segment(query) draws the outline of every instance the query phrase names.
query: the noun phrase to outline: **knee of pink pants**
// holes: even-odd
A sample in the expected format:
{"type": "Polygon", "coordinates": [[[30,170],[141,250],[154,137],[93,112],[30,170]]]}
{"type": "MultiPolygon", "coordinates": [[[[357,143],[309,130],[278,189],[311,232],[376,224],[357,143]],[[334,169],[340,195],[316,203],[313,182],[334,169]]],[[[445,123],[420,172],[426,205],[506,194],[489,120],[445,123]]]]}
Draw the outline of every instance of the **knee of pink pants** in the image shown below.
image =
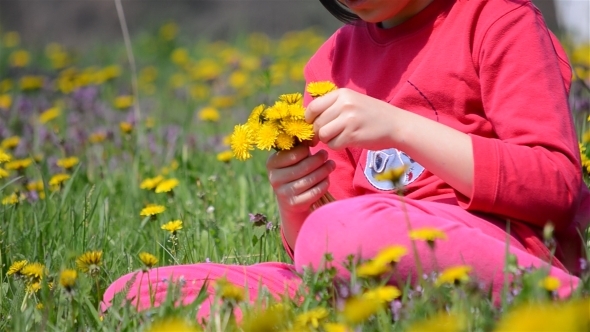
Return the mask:
{"type": "MultiPolygon", "coordinates": [[[[342,266],[350,254],[361,259],[371,259],[383,248],[393,245],[400,245],[407,248],[407,254],[397,265],[397,271],[405,281],[409,277],[415,281],[417,277],[417,265],[412,251],[415,246],[424,273],[440,271],[449,267],[466,264],[472,266],[473,276],[487,285],[491,285],[495,296],[500,294],[504,280],[503,270],[505,263],[507,233],[486,220],[470,214],[459,207],[446,204],[408,200],[402,204],[395,196],[367,195],[333,202],[314,211],[305,221],[299,232],[294,249],[294,261],[297,271],[301,272],[306,267],[321,269],[327,252],[333,257],[333,266],[338,270],[340,277],[348,277],[348,271],[342,266]],[[409,225],[413,228],[434,227],[446,232],[448,240],[438,241],[434,251],[423,241],[412,242],[409,237],[409,225]]],[[[579,280],[560,269],[553,267],[526,251],[522,245],[511,237],[510,253],[516,255],[520,265],[524,267],[545,267],[550,269],[550,274],[559,278],[563,286],[558,291],[560,297],[567,297],[578,284],[579,280]]]]}

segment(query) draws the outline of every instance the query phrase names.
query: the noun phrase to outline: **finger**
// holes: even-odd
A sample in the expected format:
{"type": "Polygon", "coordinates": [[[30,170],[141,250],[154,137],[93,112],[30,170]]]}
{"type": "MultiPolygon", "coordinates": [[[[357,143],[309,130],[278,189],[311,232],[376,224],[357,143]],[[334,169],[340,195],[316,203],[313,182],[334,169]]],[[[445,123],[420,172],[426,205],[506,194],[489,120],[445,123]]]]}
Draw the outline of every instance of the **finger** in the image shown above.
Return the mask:
{"type": "Polygon", "coordinates": [[[297,145],[290,150],[282,151],[278,151],[270,155],[266,162],[267,169],[276,169],[288,167],[296,164],[310,155],[309,147],[305,145],[297,145]]]}
{"type": "Polygon", "coordinates": [[[323,149],[314,155],[308,157],[291,167],[280,168],[270,171],[268,177],[273,188],[278,188],[284,185],[302,178],[308,175],[323,165],[326,161],[328,157],[328,153],[323,149]]]}
{"type": "Polygon", "coordinates": [[[345,121],[340,117],[337,118],[318,129],[317,135],[319,140],[327,145],[331,141],[337,136],[342,134],[346,125],[345,121]]]}
{"type": "Polygon", "coordinates": [[[314,131],[317,134],[320,129],[324,126],[330,123],[339,117],[340,111],[336,105],[336,104],[331,105],[331,106],[318,116],[315,119],[313,123],[314,131]]]}
{"type": "Polygon", "coordinates": [[[286,203],[293,208],[308,210],[312,204],[318,201],[324,194],[328,192],[329,186],[330,185],[329,178],[326,178],[320,182],[320,183],[299,195],[291,197],[286,203]]]}
{"type": "Polygon", "coordinates": [[[328,177],[331,172],[335,169],[335,164],[333,160],[329,160],[316,169],[306,176],[295,180],[292,182],[285,185],[277,190],[277,195],[288,196],[288,197],[297,196],[302,194],[310,189],[328,177]]]}
{"type": "Polygon", "coordinates": [[[313,123],[316,117],[317,117],[321,114],[337,101],[338,97],[338,90],[335,90],[321,97],[319,97],[311,101],[308,105],[305,112],[305,121],[308,123],[313,123]]]}
{"type": "Polygon", "coordinates": [[[314,133],[314,136],[309,140],[302,141],[302,144],[306,145],[310,147],[313,147],[317,145],[319,141],[318,137],[314,133]]]}

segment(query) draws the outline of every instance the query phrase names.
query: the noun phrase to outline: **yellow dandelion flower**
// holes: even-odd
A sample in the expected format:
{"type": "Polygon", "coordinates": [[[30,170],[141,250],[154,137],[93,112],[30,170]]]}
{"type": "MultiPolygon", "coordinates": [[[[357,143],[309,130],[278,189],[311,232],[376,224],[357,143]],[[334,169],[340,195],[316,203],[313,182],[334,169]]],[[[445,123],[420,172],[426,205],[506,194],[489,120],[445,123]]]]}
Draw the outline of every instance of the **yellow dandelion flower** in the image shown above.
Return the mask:
{"type": "Polygon", "coordinates": [[[19,159],[11,161],[5,164],[5,168],[8,170],[22,170],[28,167],[32,164],[33,160],[30,158],[26,158],[24,159],[19,159]]]}
{"type": "Polygon", "coordinates": [[[221,298],[225,300],[235,301],[236,302],[240,302],[244,300],[245,296],[245,292],[243,288],[234,284],[230,282],[224,277],[216,280],[217,291],[221,298]]]}
{"type": "Polygon", "coordinates": [[[218,110],[214,107],[208,106],[209,107],[205,107],[199,111],[198,116],[200,120],[205,121],[214,122],[218,122],[220,118],[220,114],[218,110]]]}
{"type": "Polygon", "coordinates": [[[256,310],[248,312],[245,316],[240,329],[245,332],[270,331],[277,331],[279,327],[284,326],[288,321],[288,308],[280,303],[279,304],[270,306],[268,309],[263,309],[257,308],[256,310]]]}
{"type": "Polygon", "coordinates": [[[236,159],[243,161],[248,159],[252,157],[250,150],[253,150],[253,144],[249,128],[245,125],[236,125],[230,139],[230,143],[231,149],[236,159]]]}
{"type": "Polygon", "coordinates": [[[280,100],[290,105],[292,105],[297,104],[302,102],[302,94],[300,93],[293,93],[291,94],[284,94],[279,96],[279,100],[280,100]]]}
{"type": "Polygon", "coordinates": [[[4,79],[0,81],[0,93],[4,93],[8,92],[13,89],[14,84],[12,80],[13,79],[4,79]]]}
{"type": "Polygon", "coordinates": [[[103,251],[90,251],[83,254],[76,259],[76,264],[78,268],[83,272],[88,273],[93,276],[96,276],[100,270],[100,266],[102,265],[102,259],[103,251]]]}
{"type": "Polygon", "coordinates": [[[4,44],[7,48],[11,48],[16,46],[20,44],[20,35],[18,32],[14,31],[9,31],[4,34],[4,44]]]}
{"type": "Polygon", "coordinates": [[[127,109],[133,105],[134,101],[134,100],[133,96],[129,95],[122,95],[116,97],[113,102],[114,107],[121,110],[127,109]]]}
{"type": "Polygon", "coordinates": [[[203,331],[196,326],[184,319],[179,317],[169,317],[157,321],[152,324],[147,330],[147,332],[169,332],[173,331],[178,332],[198,332],[203,331]]]}
{"type": "Polygon", "coordinates": [[[150,204],[141,210],[140,215],[141,216],[154,216],[158,214],[163,213],[166,209],[164,206],[160,205],[150,204]]]}
{"type": "Polygon", "coordinates": [[[0,164],[4,163],[9,162],[12,160],[12,156],[8,153],[0,149],[0,164]]]}
{"type": "Polygon", "coordinates": [[[11,107],[12,103],[12,99],[11,95],[7,94],[0,94],[0,109],[8,109],[11,107]]]}
{"type": "Polygon", "coordinates": [[[5,178],[9,176],[9,172],[4,169],[0,167],[0,179],[5,178]]]}
{"type": "Polygon", "coordinates": [[[188,51],[184,48],[176,48],[171,54],[171,61],[175,64],[179,66],[182,66],[188,63],[190,59],[189,60],[189,56],[188,51]]]}
{"type": "Polygon", "coordinates": [[[70,169],[77,165],[79,162],[79,158],[74,156],[71,157],[65,158],[64,158],[57,160],[57,166],[58,166],[65,169],[70,169]]]}
{"type": "Polygon", "coordinates": [[[16,148],[19,144],[21,140],[19,136],[12,136],[4,139],[0,142],[0,147],[3,149],[11,149],[16,148]]]}
{"type": "Polygon", "coordinates": [[[386,286],[380,286],[369,290],[362,295],[364,298],[376,300],[382,303],[388,303],[401,296],[401,291],[397,287],[388,285],[386,286]]]}
{"type": "Polygon", "coordinates": [[[43,124],[45,124],[57,118],[61,115],[61,111],[59,107],[52,107],[43,112],[39,115],[38,121],[43,124]]]}
{"type": "Polygon", "coordinates": [[[313,125],[306,122],[302,120],[295,120],[291,121],[281,121],[281,125],[285,133],[291,136],[297,137],[300,141],[309,140],[313,138],[314,134],[313,129],[313,125]]]}
{"type": "Polygon", "coordinates": [[[347,323],[353,325],[357,325],[366,321],[381,310],[382,304],[377,300],[364,297],[352,297],[347,299],[341,314],[347,323]]]}
{"type": "Polygon", "coordinates": [[[16,193],[12,193],[11,195],[5,196],[2,200],[2,205],[14,205],[19,203],[20,202],[19,197],[16,193]]]}
{"type": "Polygon", "coordinates": [[[166,41],[170,41],[174,39],[178,33],[179,28],[177,24],[173,22],[169,22],[161,26],[159,30],[159,37],[166,41]]]}
{"type": "Polygon", "coordinates": [[[144,180],[140,183],[140,189],[152,190],[156,188],[158,184],[162,182],[164,179],[164,177],[160,175],[157,176],[152,178],[148,178],[144,180]]]}
{"type": "Polygon", "coordinates": [[[561,286],[561,283],[559,279],[553,276],[547,276],[540,281],[539,284],[540,287],[550,292],[555,291],[561,286]]]}
{"type": "Polygon", "coordinates": [[[233,153],[231,150],[227,150],[219,153],[218,153],[216,157],[218,161],[228,163],[232,158],[233,160],[233,153]]]}
{"type": "Polygon", "coordinates": [[[323,329],[327,332],[349,332],[353,331],[346,325],[341,323],[327,323],[323,325],[323,329]]]}
{"type": "Polygon", "coordinates": [[[391,182],[395,184],[399,182],[404,175],[408,167],[408,166],[404,164],[400,166],[395,168],[388,169],[385,171],[381,173],[379,173],[375,175],[375,179],[378,181],[387,181],[391,182]]]}
{"type": "Polygon", "coordinates": [[[278,150],[290,150],[295,144],[295,138],[283,132],[280,132],[275,142],[275,145],[278,150]]]}
{"type": "Polygon", "coordinates": [[[456,284],[456,283],[469,280],[469,274],[473,268],[466,265],[460,265],[458,266],[451,267],[442,271],[435,282],[435,285],[438,287],[444,284],[456,284]]]}
{"type": "Polygon", "coordinates": [[[266,105],[262,104],[255,107],[250,114],[247,121],[248,126],[258,125],[265,120],[264,116],[266,109],[266,105]]]}
{"type": "Polygon", "coordinates": [[[236,102],[236,97],[234,96],[228,95],[226,96],[216,96],[212,98],[210,102],[212,107],[223,108],[227,108],[233,106],[236,102]]]}
{"type": "Polygon", "coordinates": [[[39,181],[32,181],[28,183],[27,184],[26,186],[27,190],[32,191],[36,191],[40,192],[44,190],[44,184],[42,180],[37,180],[39,181]]]}
{"type": "Polygon", "coordinates": [[[447,240],[447,235],[443,231],[433,227],[425,227],[412,230],[409,233],[410,238],[414,240],[420,240],[429,242],[433,242],[436,240],[447,240]]]}
{"type": "Polygon", "coordinates": [[[289,111],[289,115],[292,120],[305,120],[305,108],[300,104],[296,104],[294,105],[289,105],[288,109],[289,111]]]}
{"type": "Polygon", "coordinates": [[[108,135],[104,132],[102,131],[99,131],[91,133],[88,139],[90,143],[95,144],[100,143],[106,140],[107,136],[108,135]]]}
{"type": "Polygon", "coordinates": [[[25,291],[28,294],[33,294],[37,292],[41,289],[41,285],[40,281],[31,281],[26,284],[25,291]]]}
{"type": "Polygon", "coordinates": [[[318,307],[302,313],[298,315],[295,319],[295,326],[303,329],[311,327],[311,328],[316,329],[320,326],[320,322],[328,317],[329,313],[327,309],[322,307],[318,307]]]}
{"type": "Polygon", "coordinates": [[[235,89],[239,89],[245,87],[249,80],[248,73],[242,70],[238,70],[232,73],[231,73],[228,79],[228,82],[231,87],[235,89]]]}
{"type": "Polygon", "coordinates": [[[21,77],[19,81],[20,89],[24,91],[28,91],[37,90],[43,87],[44,81],[44,77],[42,76],[28,75],[21,77]]]}
{"type": "Polygon", "coordinates": [[[176,187],[179,185],[179,181],[175,178],[171,178],[171,179],[164,180],[157,185],[155,189],[156,194],[157,193],[161,193],[170,192],[176,187]]]}
{"type": "Polygon", "coordinates": [[[279,134],[279,129],[275,123],[271,122],[266,122],[260,126],[257,132],[256,143],[257,148],[261,150],[269,150],[274,147],[275,141],[279,134]]]}
{"type": "Polygon", "coordinates": [[[25,50],[19,50],[15,51],[10,54],[9,61],[12,67],[25,67],[29,64],[30,60],[30,53],[25,50]]]}
{"type": "Polygon", "coordinates": [[[453,313],[441,312],[428,319],[423,320],[413,323],[408,327],[407,331],[410,332],[433,331],[449,332],[462,331],[466,329],[466,320],[464,316],[453,313]]]}
{"type": "Polygon", "coordinates": [[[174,233],[183,228],[183,222],[180,220],[172,220],[167,223],[162,225],[161,228],[163,230],[169,231],[170,233],[174,233]]]}
{"type": "Polygon", "coordinates": [[[53,176],[52,177],[49,181],[48,183],[50,186],[57,187],[61,185],[66,181],[72,177],[69,174],[61,173],[53,176]]]}
{"type": "Polygon", "coordinates": [[[585,332],[590,330],[590,298],[583,299],[575,299],[564,302],[556,302],[550,301],[541,303],[527,302],[518,306],[504,315],[493,330],[497,332],[510,331],[574,331],[585,332]]]}
{"type": "Polygon", "coordinates": [[[311,82],[307,85],[306,90],[311,96],[315,98],[318,97],[322,96],[328,93],[337,89],[337,87],[334,83],[327,81],[320,81],[318,82],[311,82]]]}
{"type": "Polygon", "coordinates": [[[33,262],[33,263],[26,264],[20,271],[21,274],[30,280],[37,281],[38,281],[42,280],[45,274],[45,266],[42,264],[37,262],[33,262]]]}
{"type": "Polygon", "coordinates": [[[6,274],[6,276],[12,276],[10,275],[21,276],[22,274],[22,270],[28,263],[28,261],[26,260],[21,260],[13,263],[9,268],[6,274]]]}
{"type": "Polygon", "coordinates": [[[268,108],[264,111],[264,118],[271,121],[279,121],[283,119],[287,119],[289,117],[290,113],[289,105],[283,102],[276,102],[274,105],[268,108]]]}
{"type": "Polygon", "coordinates": [[[402,257],[406,255],[407,251],[406,247],[399,245],[392,245],[394,246],[389,246],[383,249],[377,254],[373,260],[378,263],[382,264],[386,264],[397,263],[401,260],[402,257]]]}
{"type": "MultiPolygon", "coordinates": [[[[108,81],[118,77],[121,75],[121,68],[117,65],[110,65],[106,67],[104,67],[99,73],[101,82],[102,81],[108,81]]],[[[133,101],[133,100],[132,96],[131,99],[131,105],[133,101]]]]}
{"type": "Polygon", "coordinates": [[[127,134],[129,134],[133,129],[133,124],[124,121],[119,123],[119,127],[122,133],[127,134]]]}
{"type": "Polygon", "coordinates": [[[359,265],[356,270],[356,275],[360,278],[376,277],[382,275],[387,272],[391,271],[392,267],[388,264],[383,264],[372,260],[367,262],[366,262],[359,265]]]}
{"type": "Polygon", "coordinates": [[[158,263],[158,259],[153,255],[149,253],[145,252],[142,252],[138,254],[141,261],[147,268],[151,268],[157,264],[158,263]]]}
{"type": "Polygon", "coordinates": [[[72,289],[75,285],[77,278],[77,271],[73,269],[64,269],[60,274],[60,279],[59,279],[61,286],[68,290],[72,289]]]}
{"type": "Polygon", "coordinates": [[[36,309],[41,310],[45,309],[44,308],[44,305],[41,303],[37,303],[36,308],[36,309]]]}

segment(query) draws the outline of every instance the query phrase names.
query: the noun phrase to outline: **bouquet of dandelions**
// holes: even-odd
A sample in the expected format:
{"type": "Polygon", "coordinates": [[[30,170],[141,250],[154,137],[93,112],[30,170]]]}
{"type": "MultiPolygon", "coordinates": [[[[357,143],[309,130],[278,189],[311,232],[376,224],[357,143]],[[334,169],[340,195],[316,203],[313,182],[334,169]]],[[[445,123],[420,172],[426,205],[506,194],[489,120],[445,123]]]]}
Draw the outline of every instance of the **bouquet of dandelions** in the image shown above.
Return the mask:
{"type": "MultiPolygon", "coordinates": [[[[273,106],[259,105],[253,109],[246,123],[236,125],[230,139],[231,149],[236,159],[243,161],[252,157],[250,151],[256,148],[260,150],[288,150],[304,141],[310,140],[314,137],[313,125],[306,122],[304,117],[305,111],[301,93],[281,94],[273,106]]],[[[338,88],[332,82],[325,81],[321,82],[312,82],[307,85],[306,91],[314,98],[324,95],[338,88]]],[[[328,192],[317,202],[312,205],[312,210],[335,200],[332,195],[328,192]]]]}

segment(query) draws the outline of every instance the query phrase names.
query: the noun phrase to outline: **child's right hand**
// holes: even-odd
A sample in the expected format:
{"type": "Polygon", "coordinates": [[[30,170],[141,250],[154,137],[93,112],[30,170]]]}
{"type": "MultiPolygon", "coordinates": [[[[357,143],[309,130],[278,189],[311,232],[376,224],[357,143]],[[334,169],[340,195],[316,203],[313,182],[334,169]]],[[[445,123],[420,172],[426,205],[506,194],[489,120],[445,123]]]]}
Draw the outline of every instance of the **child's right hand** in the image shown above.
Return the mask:
{"type": "Polygon", "coordinates": [[[268,177],[278,201],[279,207],[284,212],[297,212],[297,213],[309,211],[311,205],[317,201],[328,191],[329,183],[329,174],[335,169],[335,165],[334,161],[328,159],[328,154],[325,150],[321,150],[314,155],[311,155],[308,145],[300,144],[290,150],[286,151],[279,151],[271,154],[267,161],[266,165],[268,173],[268,177]]]}

